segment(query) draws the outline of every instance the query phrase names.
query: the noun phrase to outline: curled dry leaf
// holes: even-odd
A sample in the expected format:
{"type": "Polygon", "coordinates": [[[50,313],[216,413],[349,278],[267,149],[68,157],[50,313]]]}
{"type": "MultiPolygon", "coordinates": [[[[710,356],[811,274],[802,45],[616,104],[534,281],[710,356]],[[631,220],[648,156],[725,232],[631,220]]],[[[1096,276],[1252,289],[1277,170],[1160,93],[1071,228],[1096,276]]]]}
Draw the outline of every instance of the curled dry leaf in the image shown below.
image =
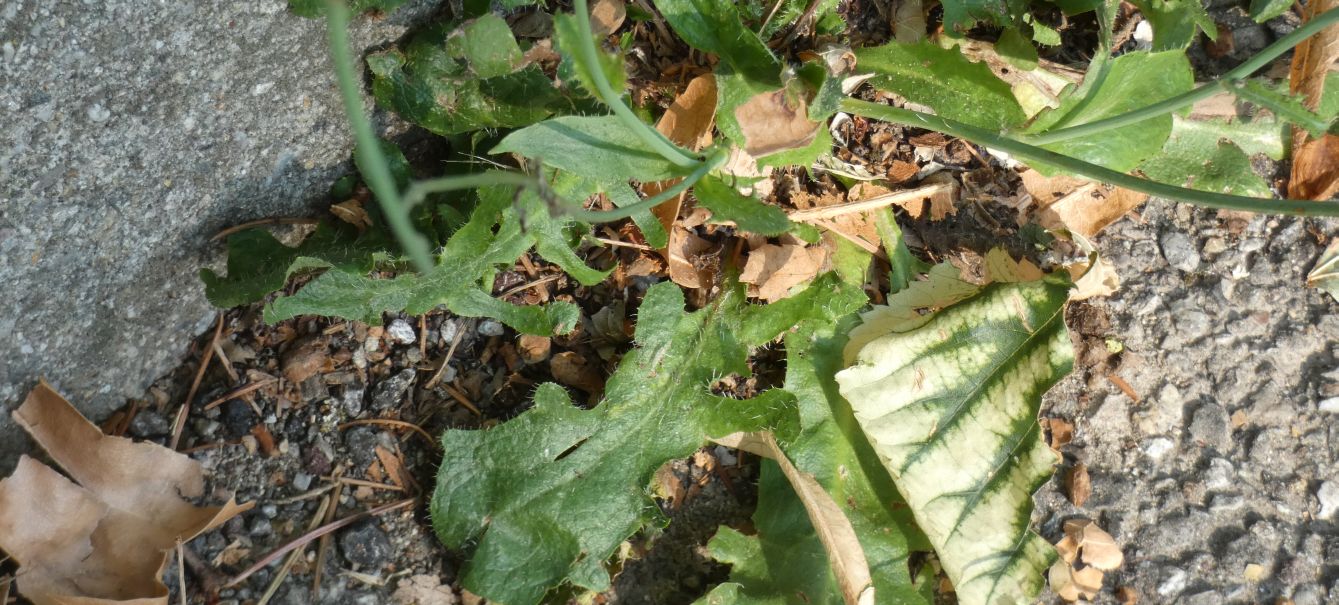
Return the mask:
{"type": "Polygon", "coordinates": [[[179,541],[184,542],[250,508],[231,501],[220,507],[197,507],[188,500],[203,496],[204,478],[200,465],[188,457],[158,445],[104,435],[45,382],[41,382],[12,416],[74,481],[25,455],[12,475],[0,482],[0,547],[20,564],[15,587],[35,605],[96,605],[133,602],[137,605],[167,605],[168,590],[159,578],[168,556],[179,541]]]}
{"type": "Polygon", "coordinates": [[[626,17],[626,8],[624,0],[594,0],[591,6],[590,22],[593,33],[598,36],[606,36],[611,34],[622,25],[626,17]]]}
{"type": "Polygon", "coordinates": [[[1052,449],[1058,452],[1063,447],[1072,441],[1074,432],[1074,425],[1067,420],[1060,418],[1042,418],[1041,423],[1042,427],[1046,430],[1049,436],[1049,444],[1052,449]]]}
{"type": "Polygon", "coordinates": [[[757,95],[737,108],[734,112],[745,140],[745,151],[756,158],[783,151],[805,147],[813,142],[822,125],[808,119],[807,103],[801,96],[789,94],[785,88],[757,95]]]}
{"type": "Polygon", "coordinates": [[[1091,484],[1087,466],[1080,462],[1069,469],[1065,475],[1064,482],[1066,493],[1070,501],[1076,506],[1083,506],[1091,494],[1091,484]]]}
{"type": "Polygon", "coordinates": [[[576,352],[566,351],[555,355],[550,360],[550,370],[555,380],[565,385],[577,388],[593,395],[603,392],[604,382],[601,378],[598,366],[576,352]]]}
{"type": "MultiPolygon", "coordinates": [[[[1327,199],[1339,191],[1339,137],[1329,134],[1312,141],[1304,129],[1293,127],[1293,162],[1289,187],[1289,197],[1300,199],[1327,199]]],[[[1317,110],[1324,91],[1324,86],[1330,66],[1339,58],[1339,28],[1329,27],[1304,41],[1296,47],[1290,67],[1289,79],[1291,92],[1302,97],[1306,108],[1317,110]]],[[[1339,5],[1339,0],[1311,0],[1303,9],[1303,21],[1307,20],[1339,5]]]]}
{"type": "Polygon", "coordinates": [[[767,244],[751,251],[739,280],[750,285],[749,294],[770,302],[786,298],[793,287],[810,281],[823,269],[828,258],[828,250],[820,246],[810,247],[792,244],[779,245],[767,244]]]}
{"type": "Polygon", "coordinates": [[[1049,568],[1048,577],[1052,590],[1064,600],[1072,602],[1081,599],[1094,599],[1101,588],[1104,575],[1103,572],[1092,567],[1088,567],[1076,570],[1063,560],[1058,560],[1049,568]]]}
{"type": "Polygon", "coordinates": [[[354,198],[341,203],[332,205],[330,209],[331,213],[341,220],[354,226],[361,233],[372,225],[372,221],[361,200],[354,198]]]}
{"type": "Polygon", "coordinates": [[[683,287],[696,289],[711,285],[715,277],[715,264],[710,257],[715,249],[712,244],[688,230],[676,225],[671,232],[667,251],[668,271],[671,280],[683,287]]]}
{"type": "Polygon", "coordinates": [[[1119,188],[1113,188],[1088,180],[1062,175],[1047,177],[1030,169],[1021,174],[1024,189],[1031,199],[1032,207],[1026,209],[1020,216],[1028,217],[1047,228],[1068,230],[1090,238],[1147,200],[1148,195],[1119,188]]]}
{"type": "Polygon", "coordinates": [[[1321,138],[1308,141],[1295,148],[1289,184],[1289,197],[1297,199],[1324,200],[1334,196],[1339,190],[1339,137],[1327,134],[1321,138]]]}
{"type": "MultiPolygon", "coordinates": [[[[657,122],[656,129],[676,144],[694,150],[701,149],[711,143],[717,100],[717,89],[714,76],[709,72],[695,77],[677,97],[657,122]]],[[[682,194],[655,207],[652,212],[668,232],[677,218],[684,195],[682,194]]],[[[647,184],[642,188],[647,196],[654,196],[676,183],[678,179],[647,184]]]]}
{"type": "Polygon", "coordinates": [[[733,433],[715,442],[775,460],[803,504],[810,520],[826,552],[844,599],[848,605],[874,605],[875,592],[867,559],[853,527],[840,506],[812,475],[799,471],[781,449],[770,432],[753,433],[733,433]]]}
{"type": "Polygon", "coordinates": [[[1074,519],[1065,522],[1064,527],[1065,538],[1056,547],[1066,561],[1072,564],[1074,560],[1072,554],[1076,553],[1083,564],[1105,571],[1113,571],[1123,563],[1123,554],[1113,538],[1089,519],[1074,519]]]}
{"type": "Polygon", "coordinates": [[[299,384],[318,373],[325,363],[328,357],[327,342],[322,334],[314,334],[300,340],[290,347],[283,355],[281,360],[285,378],[294,384],[299,384]]]}

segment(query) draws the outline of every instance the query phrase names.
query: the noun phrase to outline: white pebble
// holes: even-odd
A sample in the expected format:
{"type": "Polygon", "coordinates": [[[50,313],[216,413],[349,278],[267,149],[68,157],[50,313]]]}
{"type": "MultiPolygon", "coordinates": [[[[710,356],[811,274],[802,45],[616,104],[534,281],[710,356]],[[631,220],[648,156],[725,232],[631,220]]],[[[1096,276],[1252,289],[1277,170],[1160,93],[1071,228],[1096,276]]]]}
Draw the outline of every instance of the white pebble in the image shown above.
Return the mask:
{"type": "Polygon", "coordinates": [[[477,329],[478,333],[487,337],[494,337],[503,335],[504,331],[504,327],[499,322],[491,320],[487,320],[480,323],[477,329]]]}
{"type": "Polygon", "coordinates": [[[1180,569],[1172,568],[1170,573],[1166,580],[1158,585],[1157,590],[1159,595],[1167,597],[1173,596],[1181,593],[1185,588],[1187,584],[1187,576],[1186,572],[1180,569]]]}
{"type": "Polygon", "coordinates": [[[95,104],[88,107],[87,114],[90,120],[97,123],[103,122],[111,117],[111,111],[99,104],[95,104]]]}
{"type": "Polygon", "coordinates": [[[1329,519],[1334,518],[1339,509],[1339,482],[1333,481],[1325,481],[1319,487],[1317,491],[1317,497],[1320,504],[1320,509],[1316,517],[1322,519],[1329,519]]]}
{"type": "Polygon", "coordinates": [[[1327,413],[1339,413],[1339,397],[1332,397],[1319,402],[1319,411],[1327,413]]]}
{"type": "Polygon", "coordinates": [[[1166,438],[1159,437],[1149,440],[1144,447],[1144,453],[1155,461],[1159,460],[1175,446],[1172,441],[1166,438]]]}
{"type": "Polygon", "coordinates": [[[416,338],[416,334],[414,329],[408,322],[403,319],[396,319],[391,322],[386,331],[389,337],[398,344],[411,344],[415,342],[416,338]]]}

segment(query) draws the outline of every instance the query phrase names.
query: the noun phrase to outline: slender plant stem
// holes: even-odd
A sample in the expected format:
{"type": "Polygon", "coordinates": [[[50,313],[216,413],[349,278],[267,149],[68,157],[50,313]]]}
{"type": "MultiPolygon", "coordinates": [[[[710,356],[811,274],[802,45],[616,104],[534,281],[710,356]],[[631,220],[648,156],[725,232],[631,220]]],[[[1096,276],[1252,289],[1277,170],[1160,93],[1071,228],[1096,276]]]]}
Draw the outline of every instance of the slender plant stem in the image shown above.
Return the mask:
{"type": "Polygon", "coordinates": [[[590,78],[600,98],[628,128],[665,159],[681,167],[691,167],[702,161],[675,145],[659,132],[638,118],[622,100],[622,95],[613,89],[602,69],[590,24],[590,14],[587,0],[574,0],[574,9],[579,36],[576,51],[581,54],[583,62],[588,65],[590,78]]]}
{"type": "Polygon", "coordinates": [[[705,161],[701,162],[697,169],[677,183],[654,196],[630,205],[606,211],[593,211],[582,208],[570,211],[570,215],[577,220],[589,223],[607,222],[627,218],[642,211],[652,208],[684,192],[713,170],[723,164],[727,157],[725,150],[719,150],[705,161]]]}
{"type": "Polygon", "coordinates": [[[997,133],[933,115],[848,98],[842,101],[841,108],[845,112],[866,117],[940,132],[1008,153],[1023,161],[1047,164],[1087,178],[1151,195],[1207,207],[1273,214],[1287,214],[1303,216],[1339,216],[1339,202],[1284,199],[1264,199],[1193,190],[1155,182],[1119,172],[1002,136],[997,133]]]}
{"type": "Polygon", "coordinates": [[[1329,125],[1323,118],[1301,105],[1297,100],[1267,89],[1264,85],[1257,81],[1237,81],[1232,88],[1233,93],[1245,101],[1267,109],[1283,120],[1305,129],[1314,136],[1319,137],[1325,133],[1329,125]]]}
{"type": "Polygon", "coordinates": [[[1311,36],[1339,21],[1339,7],[1318,15],[1297,29],[1280,39],[1245,62],[1214,80],[1190,91],[1136,110],[1101,120],[1033,135],[1017,135],[1020,140],[1035,145],[1049,144],[1089,136],[1166,114],[1212,96],[1222,90],[1237,92],[1231,83],[1249,76],[1311,36]]]}
{"type": "Polygon", "coordinates": [[[377,199],[393,233],[418,271],[426,273],[434,268],[430,243],[416,231],[409,216],[408,207],[403,204],[389,166],[368,118],[363,111],[361,98],[347,32],[350,16],[349,10],[341,0],[327,0],[327,31],[331,54],[344,107],[356,140],[355,153],[364,178],[377,199]]]}
{"type": "Polygon", "coordinates": [[[406,208],[412,208],[423,201],[429,194],[500,185],[507,185],[519,187],[532,187],[537,185],[537,178],[518,172],[495,170],[491,170],[482,173],[451,176],[415,181],[405,191],[403,203],[406,208]]]}

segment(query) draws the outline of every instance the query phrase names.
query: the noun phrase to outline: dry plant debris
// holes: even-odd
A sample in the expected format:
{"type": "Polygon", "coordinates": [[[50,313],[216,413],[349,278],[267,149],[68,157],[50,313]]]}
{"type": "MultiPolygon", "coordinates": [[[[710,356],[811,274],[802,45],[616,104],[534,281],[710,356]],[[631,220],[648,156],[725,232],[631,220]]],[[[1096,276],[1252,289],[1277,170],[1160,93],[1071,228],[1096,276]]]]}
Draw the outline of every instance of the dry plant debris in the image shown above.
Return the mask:
{"type": "MultiPolygon", "coordinates": [[[[1294,198],[1319,200],[1328,199],[1339,191],[1339,137],[1328,133],[1318,139],[1311,139],[1306,131],[1299,127],[1293,127],[1293,162],[1288,194],[1294,198]]],[[[1290,68],[1289,83],[1291,92],[1301,96],[1306,107],[1312,110],[1318,109],[1330,68],[1339,58],[1339,29],[1331,27],[1297,46],[1290,68]]],[[[1335,0],[1312,0],[1303,9],[1303,19],[1309,19],[1339,5],[1335,0]]]]}
{"type": "Polygon", "coordinates": [[[1049,570],[1051,588],[1064,600],[1093,599],[1100,590],[1105,573],[1119,568],[1123,562],[1123,555],[1119,546],[1111,536],[1089,519],[1074,519],[1065,522],[1064,527],[1065,536],[1055,545],[1060,557],[1049,570]]]}
{"type": "Polygon", "coordinates": [[[178,545],[250,508],[231,501],[220,507],[197,507],[189,501],[203,496],[204,478],[200,465],[188,457],[157,445],[104,435],[49,385],[42,381],[12,416],[74,481],[25,455],[12,475],[0,482],[0,547],[21,564],[15,586],[35,605],[85,605],[126,603],[167,605],[168,590],[160,578],[171,552],[178,545]]]}

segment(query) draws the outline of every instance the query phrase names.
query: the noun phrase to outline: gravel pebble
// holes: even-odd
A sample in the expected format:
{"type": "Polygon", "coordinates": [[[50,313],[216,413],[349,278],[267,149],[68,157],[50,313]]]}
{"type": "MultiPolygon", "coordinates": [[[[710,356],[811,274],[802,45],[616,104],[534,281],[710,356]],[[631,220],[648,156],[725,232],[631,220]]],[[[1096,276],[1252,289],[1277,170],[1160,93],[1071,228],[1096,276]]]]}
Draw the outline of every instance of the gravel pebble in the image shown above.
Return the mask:
{"type": "Polygon", "coordinates": [[[294,488],[299,491],[307,491],[310,487],[314,477],[310,474],[299,472],[294,475],[292,482],[294,488]]]}
{"type": "Polygon", "coordinates": [[[1329,519],[1334,518],[1339,509],[1339,482],[1333,481],[1326,481],[1321,484],[1317,490],[1317,497],[1320,507],[1316,517],[1322,519],[1329,519]]]}
{"type": "Polygon", "coordinates": [[[269,518],[262,515],[254,518],[248,528],[248,532],[251,536],[260,537],[271,535],[273,532],[273,527],[269,518]]]}
{"type": "Polygon", "coordinates": [[[504,326],[499,322],[492,320],[487,320],[480,322],[477,330],[480,335],[487,337],[493,337],[502,336],[505,331],[504,326]]]}
{"type": "Polygon", "coordinates": [[[343,532],[339,539],[341,551],[346,560],[355,565],[364,571],[377,572],[381,569],[392,553],[391,544],[384,531],[379,528],[375,520],[369,519],[355,524],[343,532]]]}
{"type": "Polygon", "coordinates": [[[374,410],[382,411],[397,407],[403,400],[410,387],[414,384],[417,374],[413,368],[405,368],[390,378],[379,383],[373,388],[372,405],[374,410]]]}
{"type": "Polygon", "coordinates": [[[1165,232],[1160,239],[1163,255],[1169,265],[1183,272],[1193,272],[1198,268],[1201,262],[1201,258],[1189,236],[1178,230],[1165,232]]]}
{"type": "Polygon", "coordinates": [[[399,344],[405,345],[414,343],[416,340],[416,331],[406,320],[397,318],[387,327],[386,332],[390,339],[399,344]]]}

